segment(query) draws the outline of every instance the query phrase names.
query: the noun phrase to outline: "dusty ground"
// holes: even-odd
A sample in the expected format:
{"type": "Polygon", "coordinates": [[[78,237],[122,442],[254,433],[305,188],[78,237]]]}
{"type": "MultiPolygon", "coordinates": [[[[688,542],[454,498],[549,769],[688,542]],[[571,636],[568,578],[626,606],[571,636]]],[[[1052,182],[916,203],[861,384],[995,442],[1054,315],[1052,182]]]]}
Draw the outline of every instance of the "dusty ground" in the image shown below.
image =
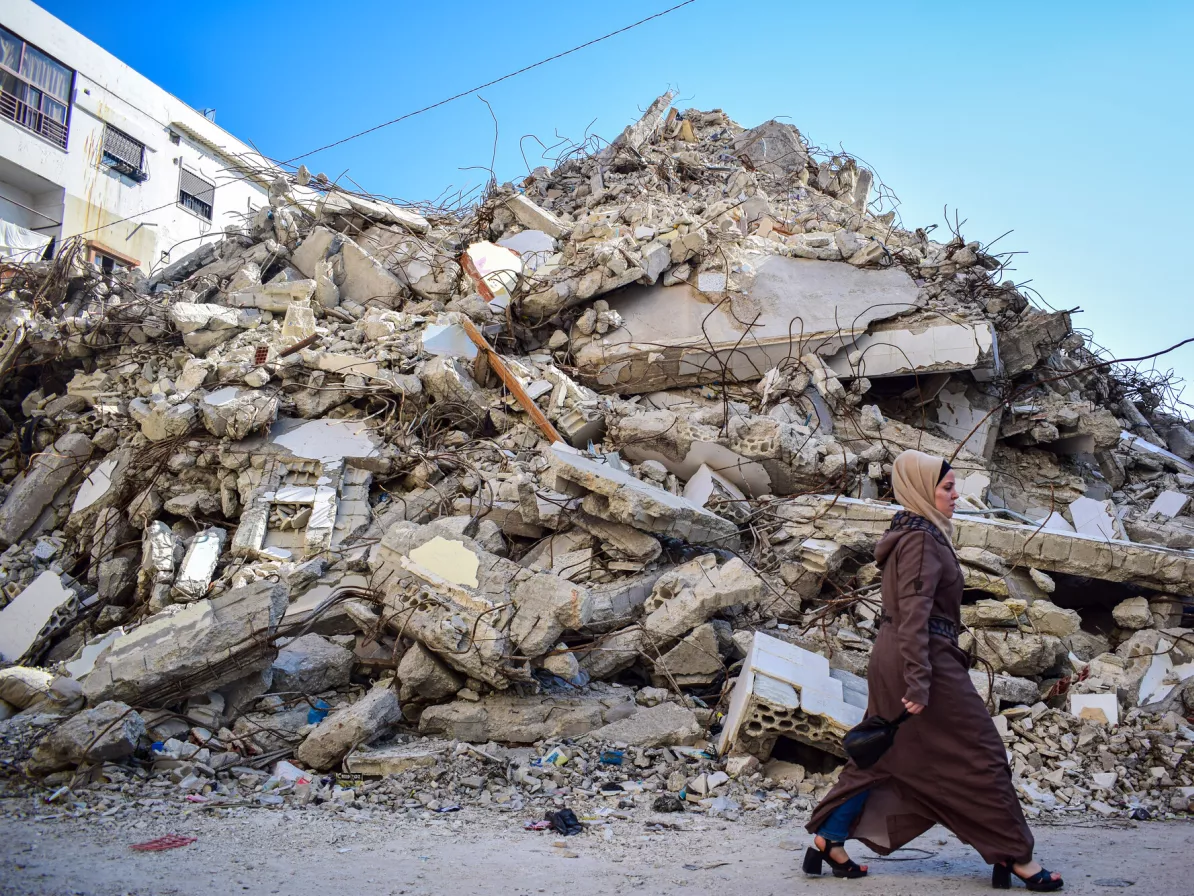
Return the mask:
{"type": "MultiPolygon", "coordinates": [[[[797,824],[769,829],[689,816],[682,831],[649,832],[641,821],[614,821],[609,839],[597,830],[567,839],[565,848],[555,848],[556,834],[522,831],[520,818],[471,809],[424,824],[373,817],[358,821],[297,810],[241,809],[217,819],[197,813],[134,823],[61,820],[0,820],[0,893],[45,896],[151,896],[247,893],[292,896],[376,896],[450,894],[519,896],[542,893],[605,896],[635,890],[649,894],[709,893],[777,896],[791,892],[891,896],[989,891],[989,868],[967,847],[938,829],[915,843],[921,850],[895,854],[902,861],[871,861],[872,876],[862,881],[806,878],[798,869],[806,838],[797,824]],[[168,833],[198,836],[195,844],[163,853],[134,853],[128,845],[168,833]]],[[[1144,896],[1189,896],[1194,893],[1194,872],[1190,863],[1194,824],[1185,823],[1082,823],[1036,827],[1039,856],[1066,876],[1068,894],[1113,894],[1127,888],[1144,896]]],[[[857,848],[860,861],[868,850],[857,848]]]]}

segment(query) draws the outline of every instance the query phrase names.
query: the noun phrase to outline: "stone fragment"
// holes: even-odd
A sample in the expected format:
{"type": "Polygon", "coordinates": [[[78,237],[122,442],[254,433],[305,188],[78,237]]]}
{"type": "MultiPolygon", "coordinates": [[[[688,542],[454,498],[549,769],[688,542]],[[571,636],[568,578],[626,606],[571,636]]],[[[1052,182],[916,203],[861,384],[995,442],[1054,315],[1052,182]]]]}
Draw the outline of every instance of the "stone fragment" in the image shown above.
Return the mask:
{"type": "Polygon", "coordinates": [[[1039,689],[1034,681],[1000,673],[989,676],[984,668],[970,670],[970,677],[976,689],[985,702],[990,702],[993,693],[996,711],[1002,704],[1015,705],[1033,705],[1039,698],[1039,689]]]}
{"type": "Polygon", "coordinates": [[[172,404],[165,399],[153,400],[135,398],[129,404],[129,415],[140,425],[143,435],[151,441],[162,441],[187,435],[198,421],[198,413],[194,404],[187,402],[172,404]]]}
{"type": "Polygon", "coordinates": [[[92,452],[92,443],[84,434],[69,431],[59,438],[49,447],[35,455],[25,472],[16,477],[0,509],[0,548],[12,545],[34,527],[42,513],[64,486],[76,475],[80,475],[92,452]]]}
{"type": "Polygon", "coordinates": [[[702,735],[702,729],[693,712],[674,703],[667,702],[653,707],[640,707],[633,715],[594,730],[591,734],[592,739],[599,742],[623,743],[648,748],[691,745],[702,735]]]}
{"type": "Polygon", "coordinates": [[[401,719],[402,715],[397,695],[389,687],[375,687],[355,703],[332,713],[315,727],[298,748],[296,758],[304,765],[319,771],[329,770],[338,764],[350,750],[375,738],[401,719]]]}
{"type": "Polygon", "coordinates": [[[973,634],[978,655],[991,664],[995,671],[1015,676],[1029,676],[1038,675],[1053,667],[1065,657],[1066,651],[1061,639],[1051,635],[1023,633],[1015,630],[988,629],[975,629],[973,634]]]}
{"type": "Polygon", "coordinates": [[[400,699],[403,704],[413,700],[438,701],[454,695],[464,686],[464,679],[417,641],[404,654],[397,668],[397,677],[400,684],[400,699]]]}
{"type": "Polygon", "coordinates": [[[0,670],[0,700],[12,706],[17,710],[24,710],[35,703],[48,697],[53,675],[43,670],[29,667],[14,666],[0,670]]]}
{"type": "Polygon", "coordinates": [[[511,212],[519,223],[531,230],[541,231],[556,239],[563,237],[566,233],[567,227],[557,216],[539,206],[523,195],[519,194],[512,197],[506,201],[506,206],[511,212]]]}
{"type": "Polygon", "coordinates": [[[71,767],[83,762],[101,763],[125,758],[135,751],[141,738],[146,732],[146,724],[140,715],[125,704],[114,701],[105,701],[91,709],[78,713],[52,729],[33,751],[28,767],[30,774],[39,775],[71,767]]]}
{"type": "Polygon", "coordinates": [[[243,439],[255,431],[266,432],[278,417],[278,398],[257,390],[247,391],[232,387],[225,387],[206,395],[198,405],[204,427],[213,435],[235,441],[243,439]]]}
{"type": "Polygon", "coordinates": [[[330,642],[317,634],[311,633],[295,639],[281,648],[272,666],[273,680],[271,692],[290,695],[314,695],[348,684],[355,659],[351,651],[330,642]]]}
{"type": "Polygon", "coordinates": [[[592,610],[592,602],[587,590],[555,575],[537,574],[517,585],[512,596],[516,610],[509,630],[514,642],[525,656],[534,657],[540,656],[555,645],[563,631],[578,629],[589,621],[592,610]]]}
{"type": "Polygon", "coordinates": [[[1127,599],[1118,604],[1112,611],[1113,618],[1117,624],[1123,628],[1135,630],[1149,628],[1153,621],[1147,598],[1143,597],[1136,597],[1127,599]]]}

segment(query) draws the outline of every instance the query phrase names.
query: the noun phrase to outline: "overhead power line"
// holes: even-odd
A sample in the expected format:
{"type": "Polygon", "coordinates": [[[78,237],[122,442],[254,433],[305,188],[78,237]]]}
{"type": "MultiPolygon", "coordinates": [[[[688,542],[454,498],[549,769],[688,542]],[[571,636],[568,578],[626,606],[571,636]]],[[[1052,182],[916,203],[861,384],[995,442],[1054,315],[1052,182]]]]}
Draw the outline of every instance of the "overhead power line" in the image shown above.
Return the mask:
{"type": "MultiPolygon", "coordinates": [[[[288,165],[316,154],[432,110],[506,80],[604,41],[697,2],[697,0],[683,0],[685,1],[618,29],[569,49],[437,102],[284,161],[276,164],[288,165]]],[[[86,235],[176,205],[175,200],[156,207],[136,212],[124,218],[62,238],[62,242],[77,237],[86,235]]],[[[242,175],[234,179],[214,186],[213,192],[223,186],[246,177],[242,175]]]]}
{"type": "Polygon", "coordinates": [[[343,144],[418,115],[432,110],[546,64],[564,57],[623,33],[696,2],[696,0],[685,0],[683,2],[604,35],[462,92],[394,119],[377,125],[316,149],[289,159],[280,164],[287,165],[315,154],[343,144]]]}

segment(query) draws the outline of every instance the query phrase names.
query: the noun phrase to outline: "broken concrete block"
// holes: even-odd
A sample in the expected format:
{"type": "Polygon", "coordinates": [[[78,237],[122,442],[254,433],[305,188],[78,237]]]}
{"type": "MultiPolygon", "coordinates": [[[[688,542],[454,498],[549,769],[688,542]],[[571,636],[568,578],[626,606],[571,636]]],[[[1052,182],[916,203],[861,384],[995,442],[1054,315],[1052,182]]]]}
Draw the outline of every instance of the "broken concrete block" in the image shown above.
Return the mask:
{"type": "Polygon", "coordinates": [[[503,246],[485,241],[469,245],[461,260],[462,266],[473,281],[479,294],[494,308],[502,309],[506,307],[522,276],[523,266],[520,254],[503,246]]]}
{"type": "Polygon", "coordinates": [[[223,528],[211,527],[200,532],[194,536],[183,560],[174,583],[175,593],[183,600],[196,600],[204,596],[209,587],[225,543],[227,534],[223,528]]]}
{"type": "Polygon", "coordinates": [[[592,611],[592,601],[587,591],[555,575],[538,574],[518,584],[513,593],[512,600],[516,608],[510,627],[511,638],[525,657],[537,657],[551,649],[564,631],[575,631],[588,622],[592,611]]]}
{"type": "Polygon", "coordinates": [[[548,739],[575,738],[632,714],[638,709],[630,691],[617,695],[593,695],[569,698],[542,695],[524,698],[499,695],[486,697],[477,702],[458,700],[452,703],[428,707],[419,718],[419,732],[478,744],[494,741],[505,743],[529,744],[548,739]]]}
{"type": "Polygon", "coordinates": [[[96,664],[84,683],[84,691],[90,702],[116,698],[141,706],[166,705],[193,694],[205,693],[270,666],[276,653],[271,643],[272,636],[288,604],[288,589],[285,584],[265,581],[230,590],[214,598],[168,607],[117,639],[96,664]]]}
{"type": "Polygon", "coordinates": [[[857,706],[860,696],[855,689],[845,689],[841,680],[832,676],[828,661],[823,657],[756,631],[751,648],[733,688],[729,708],[717,746],[720,755],[733,751],[744,752],[767,759],[778,737],[788,737],[843,757],[841,739],[848,730],[861,722],[865,714],[865,699],[857,706]]]}
{"type": "Polygon", "coordinates": [[[620,632],[601,637],[597,645],[584,653],[580,658],[580,666],[595,680],[607,679],[618,672],[630,667],[639,659],[646,656],[646,634],[640,627],[632,627],[620,632]]]}
{"type": "Polygon", "coordinates": [[[14,666],[0,670],[0,700],[12,706],[17,710],[23,710],[49,696],[51,683],[54,677],[51,673],[36,668],[14,666]]]}
{"type": "Polygon", "coordinates": [[[315,727],[295,752],[297,760],[306,766],[321,771],[332,770],[351,749],[374,739],[400,720],[402,715],[397,695],[389,687],[375,687],[355,703],[332,713],[315,727]]]}
{"type": "Polygon", "coordinates": [[[120,460],[117,456],[110,456],[99,463],[86,479],[77,493],[71,508],[71,514],[78,513],[92,506],[106,496],[111,490],[113,477],[116,473],[117,466],[120,460]]]}
{"type": "Polygon", "coordinates": [[[558,239],[564,236],[568,230],[567,226],[557,217],[550,212],[540,207],[523,195],[519,194],[512,197],[506,201],[506,206],[511,212],[519,223],[530,230],[542,231],[553,238],[558,239]]]}
{"type": "Polygon", "coordinates": [[[614,520],[641,530],[681,538],[696,543],[727,542],[736,538],[737,530],[735,524],[690,502],[614,468],[586,457],[558,442],[552,445],[548,455],[555,478],[555,490],[574,496],[587,495],[582,505],[585,511],[599,517],[614,520]]]}
{"type": "Polygon", "coordinates": [[[314,695],[348,684],[354,663],[354,655],[351,651],[330,642],[319,635],[311,633],[292,640],[280,649],[272,666],[273,680],[271,692],[292,695],[314,695]]]}
{"type": "Polygon", "coordinates": [[[632,715],[591,731],[590,736],[594,741],[606,743],[623,743],[644,748],[692,745],[702,735],[702,728],[692,711],[675,703],[665,702],[652,707],[640,707],[632,715]]]}
{"type": "Polygon", "coordinates": [[[735,154],[748,160],[752,168],[775,177],[798,174],[809,167],[810,158],[798,129],[792,125],[779,122],[773,119],[740,134],[735,138],[734,145],[735,154]]]}
{"type": "Polygon", "coordinates": [[[398,665],[396,673],[400,686],[400,699],[403,704],[413,700],[437,701],[453,696],[464,686],[464,679],[417,641],[406,651],[398,665]]]}
{"type": "MultiPolygon", "coordinates": [[[[841,378],[866,377],[870,379],[937,372],[970,371],[979,379],[989,379],[996,367],[995,328],[986,321],[969,323],[935,317],[911,324],[904,319],[876,324],[828,359],[827,364],[841,378]]],[[[942,424],[957,433],[950,435],[960,441],[965,440],[973,428],[998,402],[982,409],[973,408],[962,387],[951,391],[942,424]]],[[[977,454],[984,452],[988,437],[985,431],[980,439],[976,439],[977,454]]],[[[994,416],[991,422],[998,433],[998,419],[994,416]]]]}
{"type": "Polygon", "coordinates": [[[764,583],[742,560],[736,557],[718,568],[715,555],[703,555],[662,575],[645,605],[644,630],[655,638],[668,639],[678,638],[705,622],[717,613],[734,606],[744,606],[757,603],[763,597],[764,583]]]}
{"type": "Polygon", "coordinates": [[[64,585],[60,576],[48,570],[39,575],[0,611],[0,659],[7,662],[16,662],[37,643],[41,633],[48,625],[62,614],[68,613],[78,606],[79,600],[75,592],[64,585]]]}
{"type": "Polygon", "coordinates": [[[1062,638],[1075,634],[1081,629],[1081,617],[1077,611],[1058,607],[1050,602],[1038,600],[1028,607],[1027,612],[1028,617],[1034,628],[1039,634],[1052,635],[1062,638]]]}
{"type": "Polygon", "coordinates": [[[1145,629],[1151,627],[1153,622],[1152,615],[1147,598],[1143,597],[1136,597],[1127,599],[1118,604],[1112,611],[1113,618],[1117,624],[1123,628],[1132,630],[1145,629]]]}
{"type": "Polygon", "coordinates": [[[155,442],[187,435],[198,422],[198,413],[195,405],[188,402],[172,404],[163,399],[153,401],[140,398],[135,398],[129,404],[129,414],[139,425],[146,438],[155,442]]]}
{"type": "Polygon", "coordinates": [[[92,452],[92,442],[82,433],[70,432],[58,438],[53,444],[36,455],[25,472],[16,477],[6,498],[0,508],[0,547],[7,547],[15,543],[35,525],[43,512],[59,492],[72,478],[81,473],[92,452]]]}
{"type": "Polygon", "coordinates": [[[255,431],[267,431],[277,419],[279,402],[277,397],[255,390],[242,390],[235,387],[225,387],[205,395],[198,405],[204,427],[215,436],[237,441],[245,438],[255,431]]]}
{"type": "Polygon", "coordinates": [[[670,650],[657,658],[652,657],[654,664],[653,681],[662,688],[673,684],[678,688],[709,684],[724,671],[724,665],[718,651],[717,639],[713,625],[705,624],[699,626],[670,650]]]}
{"type": "Polygon", "coordinates": [[[1042,674],[1064,660],[1067,652],[1060,638],[1051,635],[1022,633],[1013,629],[986,628],[973,630],[973,636],[978,656],[990,663],[995,671],[1015,676],[1032,676],[1042,674]]]}
{"type": "Polygon", "coordinates": [[[1032,705],[1039,700],[1039,689],[1035,682],[1028,679],[998,673],[991,676],[983,669],[974,669],[969,672],[976,689],[985,702],[994,700],[996,712],[1001,704],[1018,705],[1032,705]]]}
{"type": "Polygon", "coordinates": [[[374,750],[358,750],[351,753],[343,760],[348,773],[383,777],[401,774],[412,769],[429,768],[449,758],[453,744],[448,741],[430,741],[384,747],[374,750]]]}
{"type": "Polygon", "coordinates": [[[316,279],[318,263],[335,257],[342,274],[337,283],[341,298],[365,305],[382,305],[390,308],[406,292],[403,283],[386,269],[372,255],[351,239],[319,224],[299,246],[293,255],[292,262],[306,277],[316,279]]]}
{"type": "Polygon", "coordinates": [[[27,768],[31,774],[40,775],[67,768],[86,762],[100,763],[122,759],[133,754],[146,730],[146,723],[138,713],[125,704],[113,701],[105,701],[90,709],[76,714],[69,719],[53,728],[34,750],[27,768]]]}

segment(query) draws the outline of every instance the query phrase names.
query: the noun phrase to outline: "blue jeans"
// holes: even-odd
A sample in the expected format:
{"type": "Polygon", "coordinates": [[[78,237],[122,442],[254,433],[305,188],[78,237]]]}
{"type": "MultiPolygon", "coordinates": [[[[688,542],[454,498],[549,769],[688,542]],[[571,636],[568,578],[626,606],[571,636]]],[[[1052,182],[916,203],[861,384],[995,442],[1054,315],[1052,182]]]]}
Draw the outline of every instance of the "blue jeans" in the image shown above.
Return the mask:
{"type": "Polygon", "coordinates": [[[827,842],[845,842],[850,836],[851,830],[856,819],[862,812],[869,793],[865,791],[849,799],[831,813],[817,833],[827,842]]]}

